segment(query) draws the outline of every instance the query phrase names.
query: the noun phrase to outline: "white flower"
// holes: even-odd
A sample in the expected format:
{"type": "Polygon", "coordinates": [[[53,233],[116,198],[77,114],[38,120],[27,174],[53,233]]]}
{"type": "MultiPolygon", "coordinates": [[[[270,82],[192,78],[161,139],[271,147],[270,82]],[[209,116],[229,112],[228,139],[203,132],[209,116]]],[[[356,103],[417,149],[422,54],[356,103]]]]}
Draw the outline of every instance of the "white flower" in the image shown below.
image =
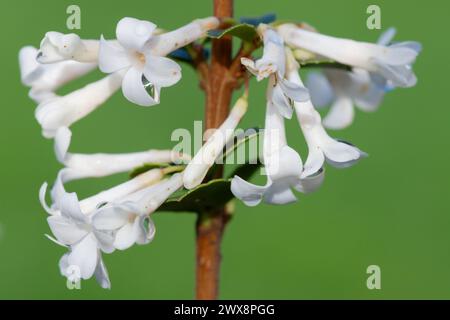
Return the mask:
{"type": "Polygon", "coordinates": [[[306,193],[315,191],[321,184],[323,180],[323,172],[321,169],[316,175],[302,179],[302,174],[303,168],[302,161],[298,153],[287,145],[285,133],[284,120],[276,108],[273,102],[273,83],[269,82],[268,86],[266,118],[265,122],[264,137],[263,157],[267,178],[267,182],[265,186],[258,186],[250,183],[237,176],[232,179],[231,186],[232,193],[239,199],[249,206],[254,206],[258,204],[263,200],[267,203],[272,204],[286,204],[296,201],[296,197],[290,188],[306,193]]]}
{"type": "Polygon", "coordinates": [[[227,118],[217,130],[209,137],[204,145],[200,149],[186,168],[183,175],[183,180],[185,188],[192,189],[198,186],[204,179],[209,169],[214,163],[217,158],[221,153],[226,144],[233,138],[234,131],[247,110],[248,103],[246,95],[238,99],[227,118]]]}
{"type": "Polygon", "coordinates": [[[29,46],[22,48],[19,52],[19,63],[21,74],[21,79],[23,84],[31,88],[29,95],[32,99],[39,103],[52,98],[56,97],[54,92],[63,85],[88,73],[96,67],[96,63],[83,63],[72,61],[66,61],[50,64],[40,64],[36,59],[38,52],[36,48],[29,46]]]}
{"type": "MultiPolygon", "coordinates": [[[[112,235],[105,232],[101,232],[92,228],[90,217],[82,213],[76,193],[66,193],[61,179],[59,175],[51,194],[55,205],[50,208],[43,202],[44,207],[50,215],[47,220],[57,243],[69,247],[69,253],[63,256],[60,262],[61,274],[69,276],[68,267],[77,268],[79,275],[82,279],[90,279],[95,273],[100,284],[105,287],[109,287],[109,282],[108,275],[101,258],[101,251],[108,253],[114,252],[112,235]]],[[[45,189],[45,184],[41,189],[41,202],[44,201],[45,189]]]]}
{"type": "Polygon", "coordinates": [[[118,22],[116,30],[117,43],[108,42],[102,37],[100,42],[99,63],[100,69],[107,74],[124,69],[126,73],[122,83],[122,90],[124,95],[129,101],[142,106],[151,106],[160,103],[160,88],[175,85],[181,78],[181,68],[177,63],[163,56],[178,48],[186,45],[202,36],[208,29],[217,25],[218,21],[214,18],[193,21],[190,25],[161,36],[152,36],[157,26],[153,23],[132,18],[124,18],[118,22]],[[146,86],[151,91],[149,95],[146,86]]]}
{"type": "Polygon", "coordinates": [[[411,65],[415,60],[421,48],[420,44],[416,42],[405,42],[393,44],[388,46],[332,37],[299,28],[292,24],[284,24],[278,27],[278,31],[288,45],[298,48],[305,49],[322,56],[327,57],[344,64],[376,73],[391,81],[393,85],[400,87],[410,87],[416,84],[417,80],[412,70],[411,65]]]}
{"type": "Polygon", "coordinates": [[[40,104],[35,111],[35,116],[42,128],[43,135],[47,138],[53,138],[56,134],[57,130],[62,127],[67,127],[89,114],[99,107],[119,89],[124,75],[120,73],[114,73],[98,81],[92,83],[80,89],[74,91],[64,96],[57,96],[40,104]]]}
{"type": "Polygon", "coordinates": [[[183,182],[182,174],[178,173],[167,179],[162,181],[157,184],[141,190],[122,199],[118,202],[109,203],[99,209],[93,217],[93,224],[96,229],[115,233],[114,247],[120,250],[124,250],[130,247],[135,243],[142,244],[146,244],[152,241],[155,233],[155,228],[153,223],[149,216],[153,212],[166,201],[167,198],[181,187],[183,182]]]}
{"type": "Polygon", "coordinates": [[[149,163],[177,163],[189,160],[189,156],[169,150],[151,150],[140,152],[120,154],[107,154],[103,153],[93,154],[76,154],[68,152],[71,139],[71,131],[65,127],[61,127],[57,132],[55,138],[55,152],[59,162],[65,165],[64,183],[72,180],[90,177],[102,177],[122,172],[126,172],[149,163]]]}
{"type": "MultiPolygon", "coordinates": [[[[326,128],[333,129],[343,129],[350,125],[353,121],[355,112],[353,105],[366,112],[372,112],[376,110],[380,104],[386,92],[392,90],[393,86],[390,82],[378,75],[360,68],[355,68],[351,71],[330,68],[321,73],[311,73],[308,78],[307,84],[311,97],[313,103],[316,108],[331,104],[330,110],[323,120],[323,124],[326,128]]],[[[390,44],[395,34],[395,28],[390,28],[381,35],[377,43],[380,45],[386,45],[390,44]]]]}
{"type": "Polygon", "coordinates": [[[46,64],[47,63],[52,63],[70,60],[81,62],[93,63],[97,62],[99,46],[98,40],[82,40],[77,34],[63,34],[59,32],[47,32],[44,38],[41,42],[39,51],[37,57],[38,62],[46,64]]]}
{"type": "MultiPolygon", "coordinates": [[[[309,152],[307,160],[306,160],[302,177],[307,177],[313,175],[322,168],[325,160],[330,164],[336,167],[347,167],[353,164],[361,158],[367,155],[357,148],[349,144],[332,139],[327,133],[323,127],[320,115],[315,109],[311,101],[305,102],[295,102],[294,105],[298,120],[307,143],[309,152]]],[[[293,57],[291,52],[288,48],[289,71],[287,73],[290,81],[299,85],[303,84],[298,72],[299,66],[293,57]]]]}
{"type": "Polygon", "coordinates": [[[256,76],[258,81],[268,77],[273,78],[274,89],[273,90],[273,102],[280,114],[289,119],[292,117],[293,110],[292,107],[292,101],[305,101],[309,100],[309,94],[307,89],[299,86],[285,79],[286,62],[285,55],[284,44],[283,40],[276,32],[265,25],[261,25],[257,28],[263,38],[264,46],[264,50],[262,58],[256,61],[245,58],[240,59],[242,63],[250,72],[256,76]]]}
{"type": "MultiPolygon", "coordinates": [[[[47,186],[45,182],[40,190],[39,195],[42,206],[50,215],[47,220],[57,243],[64,246],[69,247],[69,253],[63,256],[60,262],[61,271],[63,275],[70,276],[68,269],[70,266],[78,268],[82,279],[87,279],[94,275],[102,286],[109,285],[107,272],[101,259],[101,251],[108,253],[113,253],[116,234],[110,231],[96,229],[92,224],[92,218],[100,208],[106,204],[124,199],[131,199],[135,195],[147,190],[162,179],[165,174],[165,169],[153,169],[117,186],[80,201],[75,193],[67,193],[63,184],[65,180],[65,171],[61,169],[51,193],[53,203],[51,207],[46,204],[45,197],[47,186]]],[[[163,190],[161,193],[167,192],[163,190]]]]}

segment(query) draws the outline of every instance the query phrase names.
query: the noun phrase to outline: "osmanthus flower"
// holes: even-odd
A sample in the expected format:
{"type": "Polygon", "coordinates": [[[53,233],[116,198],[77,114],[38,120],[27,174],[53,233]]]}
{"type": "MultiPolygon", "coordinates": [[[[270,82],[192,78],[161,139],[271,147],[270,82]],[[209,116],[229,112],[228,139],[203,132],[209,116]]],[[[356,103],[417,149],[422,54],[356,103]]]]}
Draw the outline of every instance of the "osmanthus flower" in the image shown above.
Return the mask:
{"type": "Polygon", "coordinates": [[[296,201],[296,197],[293,192],[292,188],[304,193],[314,192],[322,183],[324,175],[323,170],[317,170],[316,175],[305,178],[302,178],[303,166],[300,156],[295,150],[288,146],[286,140],[284,119],[280,114],[273,101],[274,91],[272,81],[269,81],[267,96],[267,104],[264,134],[263,159],[267,180],[266,185],[262,186],[255,185],[244,180],[238,176],[233,177],[231,184],[231,191],[235,196],[249,206],[256,206],[262,201],[271,204],[286,204],[296,201]]]}
{"type": "MultiPolygon", "coordinates": [[[[342,129],[347,127],[353,122],[354,116],[354,105],[363,111],[368,112],[376,111],[383,99],[386,92],[390,91],[395,88],[389,81],[379,75],[360,68],[354,68],[350,71],[328,68],[323,73],[315,72],[310,74],[306,84],[310,92],[311,98],[315,107],[318,108],[331,104],[330,110],[323,120],[324,127],[331,129],[342,129]]],[[[395,28],[390,28],[380,36],[377,44],[385,46],[389,45],[395,35],[395,28]]]]}
{"type": "Polygon", "coordinates": [[[25,46],[19,52],[19,63],[21,74],[21,79],[23,84],[31,88],[29,94],[30,98],[39,103],[44,101],[56,97],[55,91],[65,84],[86,74],[95,69],[96,65],[95,63],[83,63],[72,61],[66,61],[50,64],[42,64],[37,61],[38,50],[31,46],[25,46]]]}
{"type": "Polygon", "coordinates": [[[263,40],[264,45],[263,56],[259,59],[255,61],[247,58],[242,58],[241,62],[251,73],[255,75],[258,81],[270,77],[274,85],[273,94],[273,102],[280,114],[289,119],[292,117],[293,111],[292,105],[293,101],[305,101],[309,100],[309,95],[308,90],[289,81],[285,77],[285,67],[286,65],[283,39],[272,29],[266,25],[262,24],[258,26],[258,30],[263,40]]]}
{"type": "Polygon", "coordinates": [[[102,177],[122,172],[126,172],[149,163],[181,163],[191,160],[188,155],[170,150],[151,150],[139,152],[118,154],[107,154],[103,153],[91,154],[68,153],[68,149],[70,145],[71,137],[71,131],[65,127],[61,127],[57,132],[55,138],[55,151],[58,161],[65,166],[63,178],[65,182],[77,179],[85,178],[102,177]]]}
{"type": "Polygon", "coordinates": [[[49,138],[54,138],[58,129],[62,127],[68,127],[77,121],[88,115],[99,107],[119,89],[122,83],[123,73],[119,72],[107,76],[102,79],[87,85],[64,96],[56,96],[50,99],[44,101],[39,105],[35,111],[35,116],[38,122],[41,126],[44,137],[49,138]]]}
{"type": "Polygon", "coordinates": [[[393,86],[402,87],[410,87],[415,85],[417,80],[412,70],[411,65],[415,60],[420,50],[420,44],[416,42],[404,42],[385,45],[375,44],[333,37],[302,29],[293,24],[282,24],[277,29],[278,31],[288,45],[297,48],[304,49],[346,65],[366,70],[379,75],[391,82],[393,86]]]}
{"type": "Polygon", "coordinates": [[[101,230],[107,232],[112,232],[114,235],[114,247],[120,250],[124,250],[130,247],[134,244],[146,244],[152,241],[155,234],[155,228],[150,216],[154,211],[166,201],[168,197],[182,187],[183,181],[181,173],[176,173],[169,178],[147,188],[138,191],[118,201],[109,203],[101,207],[93,216],[93,225],[97,230],[101,230]]]}
{"type": "Polygon", "coordinates": [[[237,126],[247,110],[248,105],[247,96],[245,95],[238,99],[227,118],[218,129],[214,131],[204,144],[189,163],[184,172],[183,177],[183,181],[185,189],[192,189],[198,186],[203,180],[207,174],[208,171],[221,153],[226,144],[234,137],[234,133],[237,126]]]}
{"type": "MultiPolygon", "coordinates": [[[[299,123],[308,146],[308,157],[305,163],[304,170],[301,177],[307,177],[313,175],[324,166],[325,159],[330,164],[335,167],[341,168],[350,166],[367,155],[356,147],[349,144],[334,139],[329,136],[323,127],[320,115],[314,107],[311,101],[305,102],[295,102],[294,106],[299,123]]],[[[287,76],[290,81],[299,85],[303,85],[302,81],[299,74],[299,65],[295,60],[290,49],[287,49],[288,69],[287,76]]]]}
{"type": "Polygon", "coordinates": [[[101,252],[110,253],[114,251],[115,233],[95,229],[92,224],[92,217],[101,206],[109,202],[116,201],[148,187],[160,181],[165,176],[164,169],[153,169],[117,186],[80,201],[75,193],[68,193],[65,189],[63,184],[65,171],[61,169],[51,193],[53,203],[51,207],[46,204],[45,199],[47,184],[43,184],[40,191],[40,200],[45,210],[49,213],[48,222],[51,230],[55,238],[55,242],[69,248],[69,252],[60,261],[61,273],[69,278],[70,274],[68,267],[76,267],[82,279],[88,279],[94,275],[103,287],[110,287],[106,269],[101,259],[101,252]]]}
{"type": "Polygon", "coordinates": [[[215,17],[196,20],[186,26],[166,34],[155,36],[156,25],[150,22],[127,17],[119,21],[116,30],[117,43],[107,42],[102,36],[100,41],[99,58],[99,68],[106,73],[113,73],[124,69],[125,74],[122,84],[122,90],[125,97],[130,101],[141,106],[151,106],[159,103],[161,87],[169,87],[177,83],[181,78],[181,67],[174,61],[164,56],[175,50],[192,42],[205,35],[206,31],[218,26],[218,21],[215,17]],[[146,88],[150,88],[150,95],[146,88]]]}

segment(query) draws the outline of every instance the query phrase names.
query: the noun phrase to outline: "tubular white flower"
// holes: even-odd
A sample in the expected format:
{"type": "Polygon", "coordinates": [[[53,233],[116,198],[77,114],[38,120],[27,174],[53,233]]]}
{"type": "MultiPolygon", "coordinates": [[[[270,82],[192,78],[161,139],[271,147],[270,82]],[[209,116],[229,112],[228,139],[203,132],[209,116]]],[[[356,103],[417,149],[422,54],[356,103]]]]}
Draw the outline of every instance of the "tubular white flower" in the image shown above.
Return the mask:
{"type": "Polygon", "coordinates": [[[204,35],[206,31],[218,25],[217,18],[208,18],[201,20],[197,20],[186,26],[163,35],[152,36],[157,26],[153,23],[132,18],[124,18],[117,24],[116,33],[118,43],[106,42],[102,36],[100,42],[99,63],[101,71],[109,73],[124,69],[126,73],[122,83],[122,90],[125,97],[130,101],[141,106],[151,106],[160,103],[160,91],[162,87],[169,87],[177,83],[181,78],[181,68],[176,62],[163,56],[194,41],[204,35]],[[148,87],[151,92],[147,91],[148,87]]]}
{"type": "MultiPolygon", "coordinates": [[[[295,102],[294,106],[297,116],[299,122],[307,143],[309,152],[302,175],[302,177],[307,177],[313,175],[322,168],[325,160],[332,165],[336,167],[346,167],[351,165],[366,155],[366,154],[357,148],[349,144],[332,139],[327,133],[323,127],[320,115],[315,109],[311,101],[305,102],[295,102]]],[[[288,73],[288,79],[293,82],[302,85],[302,81],[299,75],[299,66],[288,49],[289,68],[288,73]]]]}
{"type": "Polygon", "coordinates": [[[264,50],[262,58],[256,61],[246,58],[242,58],[241,62],[250,72],[256,76],[258,81],[270,77],[274,84],[273,101],[281,115],[289,119],[292,117],[293,110],[292,107],[292,101],[305,101],[309,100],[309,94],[307,89],[297,85],[285,79],[285,73],[286,63],[284,45],[283,39],[272,29],[267,26],[262,24],[258,28],[264,43],[264,50]]]}
{"type": "Polygon", "coordinates": [[[29,95],[32,99],[39,103],[52,98],[56,97],[54,92],[63,85],[88,73],[97,67],[95,63],[82,63],[71,61],[67,61],[51,64],[40,64],[36,59],[38,51],[36,48],[29,46],[22,48],[19,52],[19,63],[21,74],[21,79],[23,84],[31,88],[29,95]]]}
{"type": "Polygon", "coordinates": [[[41,42],[39,51],[37,57],[38,62],[45,64],[59,62],[69,60],[88,63],[96,63],[98,58],[99,43],[98,40],[82,40],[77,34],[64,34],[57,32],[47,32],[44,38],[41,42]]]}
{"type": "Polygon", "coordinates": [[[188,155],[178,153],[171,150],[151,150],[139,152],[120,154],[106,154],[102,153],[94,154],[76,154],[68,152],[71,139],[71,131],[65,127],[58,128],[55,138],[55,151],[58,161],[65,166],[64,182],[84,178],[102,177],[122,172],[126,172],[149,163],[168,163],[175,162],[177,163],[190,160],[188,155]]]}
{"type": "Polygon", "coordinates": [[[290,188],[292,188],[304,193],[313,192],[322,184],[324,176],[323,171],[319,171],[316,175],[302,179],[302,174],[303,168],[302,161],[298,153],[287,145],[285,133],[284,120],[277,110],[273,102],[273,83],[268,82],[267,105],[264,136],[263,158],[267,176],[267,182],[265,186],[259,186],[250,183],[237,176],[233,177],[231,184],[231,191],[235,196],[249,206],[256,206],[262,201],[271,204],[286,204],[296,201],[296,197],[290,188]]]}
{"type": "Polygon", "coordinates": [[[60,96],[44,102],[39,105],[35,112],[35,116],[42,128],[43,134],[46,138],[53,138],[60,127],[67,127],[84,117],[99,107],[119,89],[123,77],[123,73],[119,72],[110,75],[98,81],[92,83],[82,88],[64,96],[60,96]]]}
{"type": "Polygon", "coordinates": [[[288,45],[295,47],[305,49],[318,54],[332,59],[338,62],[366,70],[378,74],[391,81],[395,86],[402,87],[410,87],[416,84],[416,78],[411,67],[421,49],[421,45],[416,42],[403,42],[387,46],[339,38],[331,37],[310,31],[304,30],[292,24],[284,24],[278,27],[278,31],[288,45]]]}
{"type": "Polygon", "coordinates": [[[183,181],[185,188],[192,189],[198,186],[203,180],[207,174],[208,171],[214,163],[217,158],[221,153],[226,144],[234,137],[234,131],[247,110],[248,104],[247,97],[243,96],[237,100],[228,117],[222,124],[208,139],[189,163],[184,172],[183,181]]]}
{"type": "Polygon", "coordinates": [[[93,217],[93,224],[96,229],[108,232],[115,232],[114,248],[124,250],[130,247],[135,243],[140,244],[147,244],[153,240],[155,233],[155,227],[149,216],[153,212],[166,201],[169,196],[182,187],[183,180],[181,174],[177,173],[171,177],[155,185],[139,191],[123,199],[119,202],[107,204],[98,210],[93,217]]]}
{"type": "MultiPolygon", "coordinates": [[[[363,69],[353,67],[353,71],[348,71],[336,69],[328,69],[321,73],[313,73],[308,76],[307,86],[310,91],[312,101],[315,107],[322,107],[326,105],[331,104],[330,110],[323,120],[323,125],[327,128],[336,130],[345,128],[353,122],[354,116],[354,105],[363,111],[370,112],[376,111],[383,99],[386,92],[392,90],[393,86],[386,80],[380,76],[363,69]]],[[[390,28],[381,35],[377,43],[380,45],[386,45],[390,44],[395,34],[395,28],[390,28]]]]}

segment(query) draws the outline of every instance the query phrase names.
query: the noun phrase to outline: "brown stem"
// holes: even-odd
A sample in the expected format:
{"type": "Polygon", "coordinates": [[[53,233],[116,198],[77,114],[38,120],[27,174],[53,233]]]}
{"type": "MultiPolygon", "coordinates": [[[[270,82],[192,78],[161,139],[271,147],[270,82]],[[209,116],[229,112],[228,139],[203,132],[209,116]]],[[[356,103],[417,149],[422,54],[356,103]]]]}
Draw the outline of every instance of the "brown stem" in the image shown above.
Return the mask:
{"type": "MultiPolygon", "coordinates": [[[[199,214],[196,226],[197,236],[196,242],[197,252],[196,289],[196,298],[201,300],[210,299],[217,299],[218,295],[221,256],[220,249],[223,231],[225,227],[228,217],[225,207],[209,212],[203,212],[199,214]]],[[[205,112],[205,130],[219,127],[220,125],[227,117],[234,87],[226,78],[231,64],[232,44],[230,37],[224,37],[212,41],[211,64],[209,68],[207,80],[205,84],[206,101],[205,112]]],[[[233,17],[233,0],[214,0],[214,15],[219,18],[233,17]]],[[[218,176],[222,176],[222,170],[218,170],[218,176]]]]}

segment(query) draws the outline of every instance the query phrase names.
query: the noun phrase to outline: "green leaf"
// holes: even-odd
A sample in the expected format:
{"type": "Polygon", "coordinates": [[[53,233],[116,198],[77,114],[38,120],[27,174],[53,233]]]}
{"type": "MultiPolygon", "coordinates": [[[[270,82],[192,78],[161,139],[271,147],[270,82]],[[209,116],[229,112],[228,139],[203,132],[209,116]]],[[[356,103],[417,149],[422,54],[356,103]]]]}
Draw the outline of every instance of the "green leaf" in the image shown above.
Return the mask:
{"type": "Polygon", "coordinates": [[[216,179],[200,185],[196,188],[189,190],[183,189],[168,199],[163,205],[159,207],[157,211],[184,212],[206,212],[218,207],[222,207],[233,198],[230,188],[231,184],[231,180],[227,179],[216,179]]]}
{"type": "Polygon", "coordinates": [[[149,164],[144,164],[143,166],[135,168],[129,175],[130,175],[130,178],[133,178],[141,174],[153,169],[162,168],[166,168],[170,166],[172,164],[164,163],[147,163],[149,164]]]}
{"type": "Polygon", "coordinates": [[[219,39],[227,35],[237,37],[245,41],[250,42],[258,41],[259,37],[255,27],[251,25],[246,23],[241,23],[243,24],[238,24],[231,27],[223,30],[219,29],[213,30],[208,31],[207,35],[211,38],[215,39],[219,39]]]}
{"type": "MultiPolygon", "coordinates": [[[[231,158],[234,154],[239,152],[240,148],[245,148],[244,151],[246,150],[247,146],[251,142],[260,137],[262,131],[258,128],[253,128],[246,130],[246,133],[244,137],[236,137],[232,146],[227,147],[222,156],[222,160],[220,164],[216,163],[211,167],[207,175],[207,178],[213,178],[221,164],[232,164],[235,162],[231,158]],[[247,133],[250,129],[255,131],[249,134],[247,133]]],[[[259,142],[260,141],[256,140],[257,146],[259,146],[259,142]]],[[[256,160],[254,159],[248,159],[251,160],[256,160]]]]}
{"type": "Polygon", "coordinates": [[[309,60],[311,61],[301,62],[301,66],[304,68],[328,68],[339,69],[349,71],[353,70],[352,69],[352,67],[347,65],[332,61],[326,60],[321,61],[319,60],[309,60]]]}

